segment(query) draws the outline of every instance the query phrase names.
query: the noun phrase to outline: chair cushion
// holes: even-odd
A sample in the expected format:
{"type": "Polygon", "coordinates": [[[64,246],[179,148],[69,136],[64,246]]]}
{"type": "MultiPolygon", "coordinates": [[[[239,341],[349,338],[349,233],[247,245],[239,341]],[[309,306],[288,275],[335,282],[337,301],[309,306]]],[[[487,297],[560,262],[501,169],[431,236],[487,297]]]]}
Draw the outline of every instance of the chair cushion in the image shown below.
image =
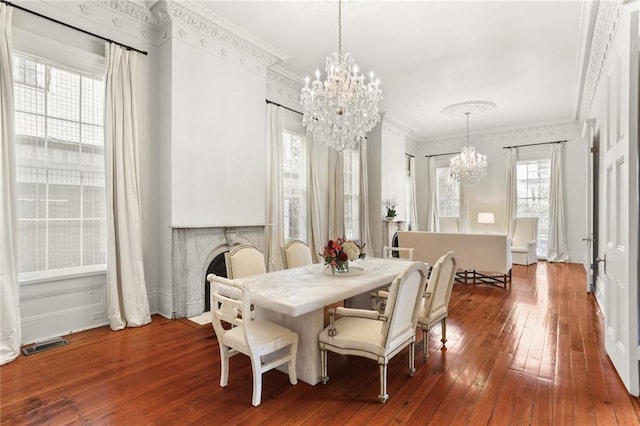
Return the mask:
{"type": "MultiPolygon", "coordinates": [[[[251,331],[257,344],[261,346],[269,343],[273,341],[284,337],[289,334],[294,334],[291,330],[271,322],[267,321],[261,321],[257,320],[252,322],[251,327],[251,331]]],[[[223,343],[228,346],[235,347],[239,346],[248,347],[244,334],[244,331],[242,327],[234,327],[224,333],[223,339],[223,343]]]]}
{"type": "Polygon", "coordinates": [[[518,246],[512,245],[511,248],[511,252],[520,253],[528,253],[530,249],[530,247],[528,246],[518,246]]]}
{"type": "Polygon", "coordinates": [[[328,335],[328,328],[326,328],[319,334],[319,340],[332,346],[340,348],[347,348],[360,350],[375,354],[384,354],[384,348],[382,345],[382,331],[383,321],[353,317],[343,317],[335,321],[336,335],[332,337],[328,335]]]}

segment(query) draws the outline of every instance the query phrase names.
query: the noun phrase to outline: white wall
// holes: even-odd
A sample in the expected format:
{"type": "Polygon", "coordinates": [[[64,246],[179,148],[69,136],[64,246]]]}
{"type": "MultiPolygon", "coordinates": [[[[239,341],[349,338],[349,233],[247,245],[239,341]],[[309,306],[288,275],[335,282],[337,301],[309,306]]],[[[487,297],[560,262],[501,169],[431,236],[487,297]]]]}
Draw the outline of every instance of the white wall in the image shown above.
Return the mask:
{"type": "Polygon", "coordinates": [[[265,128],[265,73],[252,72],[217,55],[210,54],[175,37],[172,40],[171,115],[172,150],[171,159],[172,181],[172,225],[178,227],[261,225],[265,223],[265,187],[266,165],[265,128]]]}
{"type": "MultiPolygon", "coordinates": [[[[585,205],[584,201],[586,173],[585,169],[586,157],[578,123],[574,122],[538,125],[517,129],[499,130],[470,136],[470,140],[476,151],[486,155],[488,159],[487,175],[483,180],[466,191],[465,229],[471,232],[484,232],[485,228],[479,226],[476,221],[477,213],[481,211],[494,212],[496,224],[486,227],[487,232],[505,232],[504,223],[506,192],[506,151],[503,147],[565,140],[563,155],[565,210],[570,262],[582,262],[584,255],[584,244],[581,240],[585,235],[585,205]]],[[[462,137],[422,143],[422,154],[416,160],[418,172],[417,193],[420,225],[424,230],[426,226],[426,160],[425,155],[454,152],[458,151],[467,141],[462,137]]],[[[446,165],[449,157],[443,157],[436,160],[446,165]]]]}

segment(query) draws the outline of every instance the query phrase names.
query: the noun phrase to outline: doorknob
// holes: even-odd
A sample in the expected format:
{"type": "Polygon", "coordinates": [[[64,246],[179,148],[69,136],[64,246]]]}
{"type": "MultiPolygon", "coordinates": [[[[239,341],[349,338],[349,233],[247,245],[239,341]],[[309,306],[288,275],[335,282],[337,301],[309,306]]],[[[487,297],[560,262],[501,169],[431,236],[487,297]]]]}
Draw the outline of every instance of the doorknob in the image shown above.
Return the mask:
{"type": "Polygon", "coordinates": [[[588,242],[592,243],[595,242],[595,238],[592,236],[588,236],[590,237],[582,238],[582,241],[588,242]]]}
{"type": "Polygon", "coordinates": [[[603,265],[605,275],[606,273],[606,253],[602,256],[604,257],[596,257],[596,262],[601,263],[602,261],[603,265]]]}

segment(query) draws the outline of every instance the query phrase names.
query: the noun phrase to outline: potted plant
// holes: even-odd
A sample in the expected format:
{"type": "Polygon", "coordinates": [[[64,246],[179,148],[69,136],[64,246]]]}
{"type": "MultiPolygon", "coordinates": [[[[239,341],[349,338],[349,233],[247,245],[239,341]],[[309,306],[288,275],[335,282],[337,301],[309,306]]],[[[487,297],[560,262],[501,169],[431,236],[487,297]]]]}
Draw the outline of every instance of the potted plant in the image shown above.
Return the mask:
{"type": "Polygon", "coordinates": [[[396,200],[391,198],[389,198],[384,200],[384,205],[386,209],[386,218],[389,220],[393,220],[397,214],[396,210],[397,204],[396,200]]]}

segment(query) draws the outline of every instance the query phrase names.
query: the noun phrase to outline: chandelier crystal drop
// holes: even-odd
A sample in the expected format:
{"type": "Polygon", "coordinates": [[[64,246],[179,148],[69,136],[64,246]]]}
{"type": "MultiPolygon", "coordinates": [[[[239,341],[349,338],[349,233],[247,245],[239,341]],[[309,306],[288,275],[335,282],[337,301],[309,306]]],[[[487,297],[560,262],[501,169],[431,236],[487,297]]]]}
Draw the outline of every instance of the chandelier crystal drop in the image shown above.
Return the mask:
{"type": "Polygon", "coordinates": [[[450,179],[458,183],[463,186],[471,186],[476,184],[486,176],[486,171],[488,163],[486,156],[476,152],[475,147],[469,145],[469,116],[473,113],[482,113],[492,109],[496,108],[496,104],[486,101],[471,101],[448,106],[442,110],[443,114],[459,115],[463,113],[466,117],[467,123],[466,146],[462,147],[461,152],[450,160],[450,179]]]}
{"type": "Polygon", "coordinates": [[[382,97],[382,92],[379,87],[379,79],[374,79],[374,75],[371,71],[368,84],[363,74],[359,74],[357,65],[349,53],[342,54],[342,9],[339,1],[339,50],[326,58],[326,78],[324,82],[320,81],[320,70],[315,71],[316,79],[310,83],[309,78],[305,79],[305,87],[301,90],[300,103],[303,108],[303,125],[312,132],[315,140],[321,142],[338,151],[357,148],[360,142],[366,135],[380,120],[378,112],[378,104],[382,97]]]}

